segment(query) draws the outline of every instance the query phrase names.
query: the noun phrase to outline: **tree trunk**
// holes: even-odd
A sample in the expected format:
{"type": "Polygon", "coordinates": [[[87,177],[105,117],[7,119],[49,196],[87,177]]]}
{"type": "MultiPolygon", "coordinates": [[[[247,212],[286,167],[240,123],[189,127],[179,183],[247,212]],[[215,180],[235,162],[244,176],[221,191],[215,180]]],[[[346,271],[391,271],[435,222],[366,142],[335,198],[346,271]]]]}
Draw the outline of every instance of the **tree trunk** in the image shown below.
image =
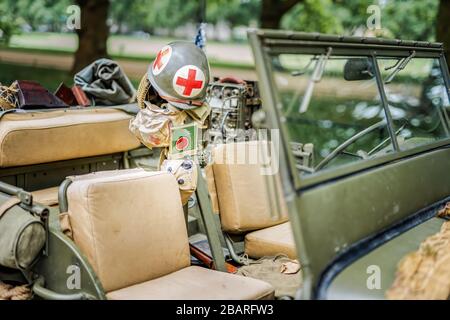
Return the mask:
{"type": "Polygon", "coordinates": [[[109,34],[109,28],[107,25],[107,21],[109,5],[109,0],[76,0],[81,10],[81,28],[77,31],[79,42],[78,48],[75,54],[75,60],[71,71],[73,75],[84,67],[96,60],[100,58],[107,57],[107,41],[109,34]]]}
{"type": "Polygon", "coordinates": [[[271,29],[278,29],[280,26],[281,20],[285,13],[286,13],[294,6],[303,0],[263,0],[261,5],[262,5],[261,11],[260,22],[262,28],[271,29]]]}
{"type": "Polygon", "coordinates": [[[444,43],[446,60],[448,65],[450,66],[450,23],[449,25],[450,17],[450,0],[440,0],[440,3],[437,16],[437,24],[436,37],[437,41],[444,43]]]}
{"type": "Polygon", "coordinates": [[[268,7],[264,7],[262,8],[261,19],[261,27],[267,29],[277,29],[279,28],[282,16],[277,12],[272,10],[266,9],[268,7]]]}

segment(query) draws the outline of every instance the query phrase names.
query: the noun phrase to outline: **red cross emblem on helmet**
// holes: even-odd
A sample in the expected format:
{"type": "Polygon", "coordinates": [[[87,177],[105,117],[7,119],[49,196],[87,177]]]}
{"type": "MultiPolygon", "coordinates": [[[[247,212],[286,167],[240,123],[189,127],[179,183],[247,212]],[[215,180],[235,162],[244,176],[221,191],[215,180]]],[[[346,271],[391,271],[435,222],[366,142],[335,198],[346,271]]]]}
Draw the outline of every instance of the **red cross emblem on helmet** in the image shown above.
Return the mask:
{"type": "Polygon", "coordinates": [[[170,59],[172,53],[172,49],[171,46],[166,45],[168,46],[163,47],[158,53],[153,63],[152,68],[152,74],[157,75],[162,72],[162,71],[168,63],[170,59]]]}
{"type": "Polygon", "coordinates": [[[205,85],[205,76],[203,72],[197,67],[193,65],[186,65],[179,69],[175,74],[173,81],[173,87],[176,92],[180,95],[187,98],[193,98],[197,96],[201,92],[205,85]]]}

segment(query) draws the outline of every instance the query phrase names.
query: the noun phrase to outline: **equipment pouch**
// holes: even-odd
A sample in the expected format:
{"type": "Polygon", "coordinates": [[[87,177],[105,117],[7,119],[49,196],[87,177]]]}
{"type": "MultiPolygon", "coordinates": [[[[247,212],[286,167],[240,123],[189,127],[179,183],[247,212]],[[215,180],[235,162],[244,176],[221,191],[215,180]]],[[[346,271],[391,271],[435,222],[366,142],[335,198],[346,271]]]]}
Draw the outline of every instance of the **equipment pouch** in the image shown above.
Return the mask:
{"type": "Polygon", "coordinates": [[[14,198],[0,206],[0,265],[6,267],[16,269],[26,269],[34,262],[44,246],[46,241],[46,231],[44,225],[41,220],[36,217],[16,204],[20,202],[14,198]]]}

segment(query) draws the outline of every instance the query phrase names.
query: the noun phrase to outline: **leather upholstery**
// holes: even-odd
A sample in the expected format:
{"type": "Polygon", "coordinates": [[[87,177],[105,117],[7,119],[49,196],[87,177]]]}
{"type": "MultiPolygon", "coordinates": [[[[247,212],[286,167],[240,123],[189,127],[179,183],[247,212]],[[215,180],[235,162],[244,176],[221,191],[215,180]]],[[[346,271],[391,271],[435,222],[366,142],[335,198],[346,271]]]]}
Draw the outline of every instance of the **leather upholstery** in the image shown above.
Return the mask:
{"type": "Polygon", "coordinates": [[[53,206],[58,204],[58,187],[50,187],[52,188],[48,188],[39,190],[32,192],[33,200],[35,202],[48,206],[53,206]]]}
{"type": "Polygon", "coordinates": [[[176,300],[252,300],[273,299],[274,295],[274,291],[271,285],[265,282],[251,278],[211,270],[195,266],[191,266],[160,278],[108,293],[106,298],[116,300],[176,300]]]}
{"type": "Polygon", "coordinates": [[[4,114],[0,123],[0,167],[7,167],[27,165],[79,158],[121,152],[139,147],[141,143],[127,130],[131,115],[119,110],[108,108],[97,109],[92,107],[84,109],[4,114]]]}
{"type": "Polygon", "coordinates": [[[296,259],[297,257],[295,245],[290,223],[286,222],[281,224],[249,233],[245,236],[245,253],[252,258],[260,258],[266,256],[275,256],[283,253],[292,259],[296,259]]]}
{"type": "Polygon", "coordinates": [[[262,281],[203,268],[190,266],[189,244],[178,185],[173,175],[167,172],[147,172],[141,169],[126,170],[95,173],[72,178],[72,183],[67,190],[68,210],[73,238],[75,242],[90,262],[101,282],[109,299],[220,299],[224,300],[239,299],[272,299],[275,291],[271,285],[262,281]]]}
{"type": "MultiPolygon", "coordinates": [[[[221,222],[223,230],[230,233],[240,233],[269,227],[288,221],[287,208],[283,196],[280,180],[278,174],[276,179],[281,210],[279,219],[273,219],[270,211],[271,203],[273,204],[275,199],[273,195],[268,195],[265,176],[261,174],[262,162],[259,156],[258,146],[261,146],[261,142],[253,141],[248,142],[243,142],[218,145],[213,151],[213,171],[218,200],[221,222]]],[[[269,176],[272,180],[274,176],[269,176]]]]}
{"type": "Polygon", "coordinates": [[[106,292],[112,291],[166,275],[190,265],[190,257],[187,234],[178,186],[172,174],[164,172],[147,172],[141,169],[135,169],[112,172],[111,177],[104,172],[98,175],[92,174],[80,179],[75,179],[67,190],[68,212],[74,240],[94,268],[106,292]]]}

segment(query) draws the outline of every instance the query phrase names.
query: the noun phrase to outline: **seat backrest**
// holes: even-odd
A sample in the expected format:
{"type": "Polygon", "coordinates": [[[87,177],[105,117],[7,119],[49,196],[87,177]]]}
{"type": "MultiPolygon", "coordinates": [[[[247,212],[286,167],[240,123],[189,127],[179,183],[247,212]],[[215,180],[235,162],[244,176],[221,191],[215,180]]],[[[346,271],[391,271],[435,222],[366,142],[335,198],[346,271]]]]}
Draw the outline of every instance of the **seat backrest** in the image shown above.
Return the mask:
{"type": "Polygon", "coordinates": [[[11,113],[3,115],[0,122],[0,168],[30,165],[109,154],[126,151],[139,147],[140,143],[128,129],[128,125],[132,116],[120,110],[104,107],[106,108],[62,109],[50,111],[32,111],[11,113]]]}
{"type": "Polygon", "coordinates": [[[95,173],[83,176],[75,177],[67,190],[68,212],[74,241],[90,262],[101,282],[106,292],[108,292],[160,277],[190,265],[190,257],[187,232],[177,182],[172,174],[164,172],[150,172],[140,169],[95,173]]]}
{"type": "Polygon", "coordinates": [[[281,185],[277,170],[268,176],[271,180],[275,176],[277,191],[280,204],[281,212],[271,212],[271,207],[275,208],[274,202],[275,199],[273,194],[269,195],[267,184],[267,176],[265,177],[263,168],[265,164],[258,149],[263,146],[263,142],[253,141],[241,142],[216,145],[213,151],[213,172],[219,207],[220,218],[223,230],[230,233],[240,233],[264,228],[279,224],[288,220],[286,204],[282,196],[281,185]],[[272,217],[279,217],[275,219],[272,217]]]}

